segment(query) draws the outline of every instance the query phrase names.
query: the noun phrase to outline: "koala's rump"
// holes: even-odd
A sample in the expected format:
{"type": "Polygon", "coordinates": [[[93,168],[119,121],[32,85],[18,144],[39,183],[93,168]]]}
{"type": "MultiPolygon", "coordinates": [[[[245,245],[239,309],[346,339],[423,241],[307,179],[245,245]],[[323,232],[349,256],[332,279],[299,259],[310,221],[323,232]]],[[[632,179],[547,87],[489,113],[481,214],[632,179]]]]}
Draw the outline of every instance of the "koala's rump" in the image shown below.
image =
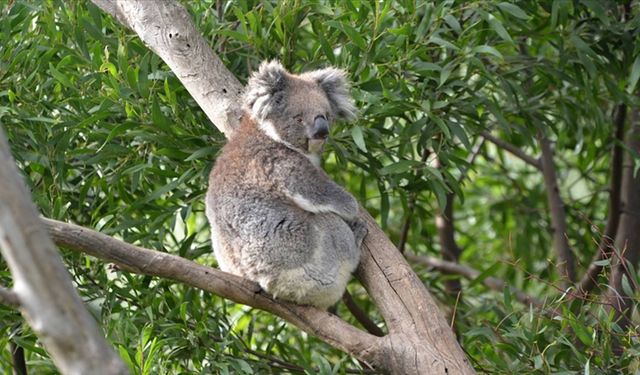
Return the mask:
{"type": "Polygon", "coordinates": [[[272,259],[265,271],[257,275],[256,279],[264,289],[278,298],[294,301],[303,304],[310,304],[321,307],[328,307],[340,299],[350,277],[357,265],[360,257],[359,250],[355,244],[354,234],[346,223],[338,216],[332,213],[307,214],[307,227],[305,245],[300,247],[286,241],[281,242],[275,241],[267,245],[267,248],[284,256],[282,259],[272,259]],[[305,260],[300,263],[290,261],[286,255],[298,254],[302,252],[305,260]]]}
{"type": "Polygon", "coordinates": [[[302,210],[285,197],[266,200],[264,192],[243,188],[244,195],[240,196],[233,194],[218,194],[209,213],[212,217],[212,234],[216,256],[222,269],[256,281],[266,290],[277,297],[303,303],[328,306],[340,298],[346,284],[359,259],[359,250],[356,246],[353,233],[347,224],[338,216],[332,213],[315,214],[302,210]]]}

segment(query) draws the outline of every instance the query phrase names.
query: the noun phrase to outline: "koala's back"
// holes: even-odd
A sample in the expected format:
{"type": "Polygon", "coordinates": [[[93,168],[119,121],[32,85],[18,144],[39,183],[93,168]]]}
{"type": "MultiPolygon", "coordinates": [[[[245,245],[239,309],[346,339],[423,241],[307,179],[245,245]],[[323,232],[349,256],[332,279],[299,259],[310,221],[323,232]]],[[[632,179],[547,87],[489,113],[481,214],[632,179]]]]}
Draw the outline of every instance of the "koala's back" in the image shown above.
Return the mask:
{"type": "MultiPolygon", "coordinates": [[[[300,208],[285,195],[279,182],[301,176],[304,168],[316,168],[307,158],[281,144],[272,141],[247,120],[223,149],[210,176],[207,198],[207,214],[212,227],[212,237],[215,254],[221,269],[256,281],[266,290],[277,297],[300,303],[327,306],[339,299],[350,276],[359,261],[359,250],[356,246],[353,232],[341,218],[332,213],[311,213],[300,208]],[[283,170],[277,164],[286,163],[299,171],[287,176],[275,176],[283,170]]],[[[292,181],[292,183],[313,183],[313,181],[292,181]]]]}

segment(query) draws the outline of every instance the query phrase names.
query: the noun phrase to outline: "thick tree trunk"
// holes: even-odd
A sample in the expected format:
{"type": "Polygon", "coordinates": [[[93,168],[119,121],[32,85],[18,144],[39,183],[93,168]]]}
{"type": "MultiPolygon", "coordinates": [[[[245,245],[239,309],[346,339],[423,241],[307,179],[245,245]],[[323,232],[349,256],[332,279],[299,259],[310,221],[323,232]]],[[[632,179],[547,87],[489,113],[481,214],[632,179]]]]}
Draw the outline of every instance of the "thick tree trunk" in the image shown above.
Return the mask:
{"type": "MultiPolygon", "coordinates": [[[[362,260],[358,273],[360,279],[381,311],[389,328],[389,335],[375,339],[378,345],[371,347],[371,343],[349,340],[350,336],[336,337],[325,341],[348,352],[366,352],[366,360],[385,372],[400,374],[469,374],[474,373],[464,353],[456,341],[452,331],[424,286],[401,255],[370,216],[363,212],[369,224],[369,234],[365,241],[362,260]]],[[[218,128],[230,136],[239,116],[239,94],[242,90],[237,80],[222,64],[195,29],[186,11],[174,1],[92,0],[99,6],[137,33],[145,43],[167,63],[218,128]]],[[[302,319],[293,324],[310,323],[310,319],[302,319]]],[[[312,313],[306,312],[304,316],[311,319],[312,313]]]]}
{"type": "MultiPolygon", "coordinates": [[[[127,374],[128,370],[106,342],[93,318],[85,308],[74,287],[54,244],[43,227],[23,181],[16,168],[2,129],[0,129],[0,250],[8,265],[14,281],[12,301],[18,305],[26,320],[49,352],[58,369],[64,374],[127,374]]],[[[5,291],[5,297],[11,295],[5,291]]]]}

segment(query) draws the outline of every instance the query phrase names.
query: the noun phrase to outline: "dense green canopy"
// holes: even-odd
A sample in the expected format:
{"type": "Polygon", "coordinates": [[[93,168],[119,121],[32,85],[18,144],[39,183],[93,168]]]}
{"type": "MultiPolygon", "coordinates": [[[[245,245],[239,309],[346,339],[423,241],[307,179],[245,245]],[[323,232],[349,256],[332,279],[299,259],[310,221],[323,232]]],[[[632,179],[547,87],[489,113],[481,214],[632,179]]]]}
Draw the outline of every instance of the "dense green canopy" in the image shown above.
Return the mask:
{"type": "MultiPolygon", "coordinates": [[[[347,69],[360,113],[357,122],[335,126],[323,166],[330,175],[354,194],[409,257],[428,288],[440,301],[476,371],[488,373],[633,373],[640,368],[639,314],[617,314],[605,296],[617,291],[638,307],[637,252],[618,286],[609,280],[618,258],[596,257],[606,233],[607,218],[620,215],[620,201],[609,202],[617,180],[614,148],[618,148],[637,172],[640,166],[639,152],[624,144],[625,130],[640,126],[638,86],[640,75],[640,6],[639,2],[587,1],[298,1],[184,2],[198,27],[227,66],[242,82],[263,59],[279,59],[289,70],[297,72],[332,65],[347,69]],[[441,257],[479,271],[467,280],[444,272],[426,257],[441,257]],[[590,294],[581,293],[571,285],[583,278],[595,255],[597,265],[603,267],[590,294]],[[564,246],[576,272],[567,271],[560,249],[564,246]],[[556,216],[552,197],[556,198],[565,217],[556,216]],[[506,282],[493,289],[485,285],[496,278],[506,282]],[[522,303],[520,290],[537,301],[522,303]],[[544,177],[552,169],[556,177],[544,177]]],[[[76,223],[142,246],[161,250],[214,266],[203,202],[208,173],[224,140],[173,74],[135,35],[88,2],[16,1],[0,4],[0,124],[8,134],[14,155],[44,216],[76,223]]],[[[357,361],[270,315],[170,281],[129,274],[83,254],[62,252],[79,291],[134,374],[195,373],[276,373],[280,371],[337,374],[362,368],[357,361]]],[[[35,374],[56,372],[51,360],[16,311],[0,305],[0,348],[12,341],[25,348],[29,368],[35,374]]],[[[384,323],[356,281],[349,288],[355,299],[381,327],[384,323]]],[[[616,249],[632,259],[640,246],[617,238],[616,249]]],[[[11,286],[11,274],[0,260],[0,285],[11,286]]],[[[0,351],[0,369],[12,367],[9,350],[0,351]]],[[[355,322],[342,303],[336,314],[355,322]]]]}

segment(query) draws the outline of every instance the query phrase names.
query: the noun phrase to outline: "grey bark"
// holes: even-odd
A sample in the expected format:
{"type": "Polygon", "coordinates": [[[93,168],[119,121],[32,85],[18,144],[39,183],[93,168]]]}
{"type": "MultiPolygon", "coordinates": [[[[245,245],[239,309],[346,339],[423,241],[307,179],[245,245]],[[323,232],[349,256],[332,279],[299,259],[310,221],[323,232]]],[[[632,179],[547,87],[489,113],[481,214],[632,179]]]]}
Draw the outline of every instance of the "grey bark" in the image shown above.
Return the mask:
{"type": "Polygon", "coordinates": [[[59,370],[64,374],[126,374],[128,371],[121,360],[107,344],[94,319],[85,308],[73,285],[54,244],[43,227],[29,195],[29,190],[23,181],[15,166],[4,132],[0,128],[0,250],[10,269],[14,283],[12,291],[16,298],[23,316],[45,346],[59,370]]]}

